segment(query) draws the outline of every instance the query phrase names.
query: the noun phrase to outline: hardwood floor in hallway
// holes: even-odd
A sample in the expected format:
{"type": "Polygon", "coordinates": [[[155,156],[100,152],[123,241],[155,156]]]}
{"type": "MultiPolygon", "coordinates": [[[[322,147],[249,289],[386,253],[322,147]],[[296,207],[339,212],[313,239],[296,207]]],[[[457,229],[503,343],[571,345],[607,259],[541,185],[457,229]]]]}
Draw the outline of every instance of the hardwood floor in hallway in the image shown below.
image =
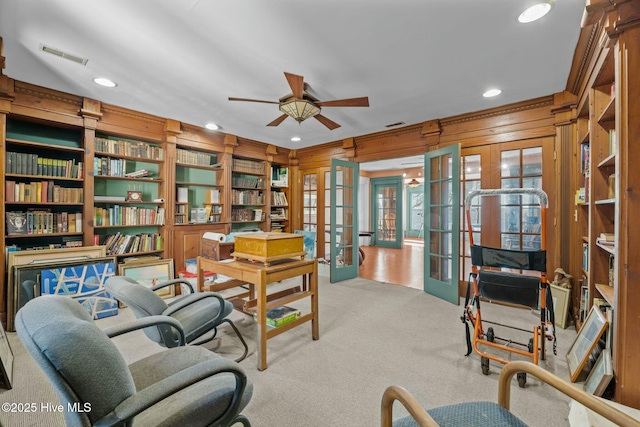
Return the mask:
{"type": "Polygon", "coordinates": [[[423,289],[423,270],[424,248],[422,240],[412,239],[406,239],[402,249],[388,248],[372,246],[360,246],[365,254],[365,259],[359,270],[359,277],[367,279],[410,287],[418,289],[423,289]]]}

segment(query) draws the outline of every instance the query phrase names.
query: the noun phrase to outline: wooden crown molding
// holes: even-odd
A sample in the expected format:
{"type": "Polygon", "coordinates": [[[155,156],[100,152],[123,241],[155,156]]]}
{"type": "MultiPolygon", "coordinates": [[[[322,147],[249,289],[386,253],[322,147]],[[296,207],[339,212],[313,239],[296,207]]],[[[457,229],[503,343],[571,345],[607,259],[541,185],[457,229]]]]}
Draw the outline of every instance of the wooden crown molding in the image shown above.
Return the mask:
{"type": "Polygon", "coordinates": [[[82,98],[61,92],[56,91],[38,86],[31,85],[20,81],[15,81],[14,90],[16,94],[23,94],[40,98],[49,99],[55,101],[69,104],[75,106],[80,111],[83,105],[82,98]]]}
{"type": "Polygon", "coordinates": [[[442,127],[450,126],[456,124],[483,119],[534,109],[547,106],[552,106],[554,102],[554,98],[551,94],[550,96],[539,98],[532,100],[502,106],[491,109],[473,113],[469,113],[440,120],[442,127]]]}
{"type": "Polygon", "coordinates": [[[423,124],[419,123],[417,124],[411,125],[396,129],[387,131],[383,131],[371,134],[360,136],[353,138],[356,144],[359,142],[363,142],[382,138],[391,137],[403,134],[410,133],[421,132],[423,124]]]}
{"type": "Polygon", "coordinates": [[[111,105],[102,104],[102,109],[101,109],[103,113],[108,113],[137,120],[159,124],[164,128],[165,123],[166,119],[148,114],[122,108],[111,105]]]}

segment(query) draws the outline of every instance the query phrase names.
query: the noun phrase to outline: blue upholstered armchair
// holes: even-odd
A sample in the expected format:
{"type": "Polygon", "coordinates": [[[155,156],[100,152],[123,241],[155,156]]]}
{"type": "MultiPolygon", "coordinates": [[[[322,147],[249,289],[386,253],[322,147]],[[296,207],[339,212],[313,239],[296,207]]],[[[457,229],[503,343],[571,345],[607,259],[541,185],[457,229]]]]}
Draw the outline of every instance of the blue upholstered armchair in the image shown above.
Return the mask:
{"type": "Polygon", "coordinates": [[[240,413],[249,402],[253,388],[239,364],[196,346],[182,346],[162,351],[128,365],[109,338],[133,330],[163,324],[179,326],[177,321],[166,316],[152,316],[103,331],[96,325],[87,312],[76,300],[62,296],[48,295],[33,299],[17,312],[16,330],[22,343],[52,383],[65,410],[65,422],[70,426],[229,426],[238,422],[250,427],[249,421],[240,413]],[[71,406],[82,410],[68,410],[71,406]]]}
{"type": "Polygon", "coordinates": [[[513,376],[518,373],[523,372],[530,374],[619,426],[639,427],[640,423],[624,413],[538,366],[530,362],[520,361],[515,361],[507,364],[503,367],[499,379],[498,402],[466,402],[425,410],[417,400],[404,388],[397,386],[390,386],[384,392],[381,405],[381,427],[388,427],[456,427],[460,426],[489,427],[505,427],[509,426],[526,427],[525,423],[509,411],[510,403],[510,388],[513,376]],[[410,415],[394,420],[392,412],[395,400],[399,402],[406,408],[410,415]]]}
{"type": "Polygon", "coordinates": [[[248,346],[234,323],[227,317],[233,310],[233,305],[217,293],[209,292],[193,293],[193,287],[188,281],[181,279],[170,280],[150,288],[141,285],[133,279],[125,276],[113,276],[106,281],[105,287],[111,295],[128,306],[138,319],[156,315],[168,316],[178,321],[178,329],[162,323],[153,328],[144,329],[145,334],[152,340],[163,346],[170,348],[180,345],[177,330],[181,330],[187,344],[199,345],[214,339],[217,333],[217,327],[223,323],[228,323],[237,335],[244,347],[244,353],[235,361],[239,362],[245,358],[248,352],[248,346]],[[178,297],[168,304],[153,291],[177,284],[183,284],[192,292],[178,297]],[[193,342],[211,331],[213,335],[197,342],[193,342]]]}

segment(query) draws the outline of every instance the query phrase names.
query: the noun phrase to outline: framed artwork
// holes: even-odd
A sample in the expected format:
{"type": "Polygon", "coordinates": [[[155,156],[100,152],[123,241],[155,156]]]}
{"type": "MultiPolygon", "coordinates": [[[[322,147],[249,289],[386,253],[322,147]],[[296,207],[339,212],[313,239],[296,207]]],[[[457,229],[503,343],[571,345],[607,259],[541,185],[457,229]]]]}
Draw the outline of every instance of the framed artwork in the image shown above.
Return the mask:
{"type": "Polygon", "coordinates": [[[563,329],[567,327],[568,310],[570,299],[571,293],[571,289],[565,288],[552,284],[550,284],[554,307],[554,315],[555,325],[563,329]]]}
{"type": "Polygon", "coordinates": [[[12,306],[16,297],[13,293],[17,286],[13,283],[14,276],[13,271],[14,266],[48,263],[55,261],[72,261],[70,260],[80,261],[92,258],[106,257],[106,246],[90,246],[88,247],[77,247],[61,249],[37,250],[15,251],[9,252],[7,258],[7,270],[8,274],[7,279],[7,300],[8,304],[7,309],[8,313],[7,322],[8,330],[13,332],[13,318],[9,313],[14,313],[18,310],[12,306]]]}
{"type": "Polygon", "coordinates": [[[567,359],[571,381],[575,382],[578,378],[588,359],[608,325],[606,317],[598,307],[594,305],[589,312],[576,337],[567,354],[567,359]]]}
{"type": "Polygon", "coordinates": [[[305,258],[308,259],[314,259],[315,257],[316,232],[314,231],[295,230],[293,234],[299,234],[303,235],[303,246],[306,253],[305,258]]]}
{"type": "Polygon", "coordinates": [[[14,288],[11,293],[13,297],[11,308],[8,312],[8,322],[13,326],[16,312],[32,299],[47,294],[65,295],[75,299],[84,307],[94,319],[101,318],[117,314],[117,302],[104,288],[104,284],[107,279],[115,274],[116,262],[115,257],[103,257],[74,261],[62,261],[14,266],[13,271],[13,278],[14,288]]]}
{"type": "MultiPolygon", "coordinates": [[[[129,277],[135,280],[142,285],[150,288],[156,285],[174,278],[173,263],[173,259],[164,259],[148,262],[132,262],[119,265],[119,275],[129,277]]],[[[169,298],[175,296],[175,286],[169,286],[156,292],[161,298],[169,298]]]]}
{"type": "Polygon", "coordinates": [[[610,350],[605,348],[600,354],[597,361],[590,372],[584,384],[584,390],[588,393],[598,396],[602,396],[613,376],[611,357],[610,350]]]}
{"type": "Polygon", "coordinates": [[[13,354],[3,327],[0,322],[0,387],[9,390],[12,388],[13,362],[13,354]]]}

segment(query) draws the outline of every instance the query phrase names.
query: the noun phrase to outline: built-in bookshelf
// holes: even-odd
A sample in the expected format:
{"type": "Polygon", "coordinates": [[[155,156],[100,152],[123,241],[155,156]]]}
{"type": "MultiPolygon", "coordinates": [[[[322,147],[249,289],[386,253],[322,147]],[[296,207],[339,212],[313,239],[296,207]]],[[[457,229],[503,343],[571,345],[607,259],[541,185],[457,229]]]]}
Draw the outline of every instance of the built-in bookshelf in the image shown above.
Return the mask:
{"type": "Polygon", "coordinates": [[[232,162],[231,209],[231,217],[232,231],[248,230],[265,229],[267,213],[266,162],[242,158],[233,157],[232,162]]]}
{"type": "Polygon", "coordinates": [[[4,171],[4,199],[5,225],[4,247],[21,250],[71,247],[82,246],[84,193],[83,185],[84,175],[84,146],[80,130],[53,126],[8,118],[5,143],[6,147],[4,171]]]}
{"type": "Polygon", "coordinates": [[[164,199],[160,189],[162,183],[161,170],[164,160],[164,149],[158,144],[106,136],[96,136],[95,141],[95,152],[93,168],[94,174],[94,197],[93,220],[94,244],[105,245],[109,255],[125,257],[146,253],[161,254],[164,249],[164,241],[162,229],[165,223],[164,199]]]}
{"type": "Polygon", "coordinates": [[[270,231],[277,232],[291,232],[289,217],[289,175],[288,168],[280,165],[271,165],[271,184],[269,216],[270,231]]]}
{"type": "Polygon", "coordinates": [[[175,174],[176,178],[176,206],[175,221],[176,225],[211,223],[220,223],[224,221],[223,210],[225,196],[224,171],[218,158],[220,154],[216,152],[209,152],[199,151],[183,148],[176,148],[175,174]]]}

